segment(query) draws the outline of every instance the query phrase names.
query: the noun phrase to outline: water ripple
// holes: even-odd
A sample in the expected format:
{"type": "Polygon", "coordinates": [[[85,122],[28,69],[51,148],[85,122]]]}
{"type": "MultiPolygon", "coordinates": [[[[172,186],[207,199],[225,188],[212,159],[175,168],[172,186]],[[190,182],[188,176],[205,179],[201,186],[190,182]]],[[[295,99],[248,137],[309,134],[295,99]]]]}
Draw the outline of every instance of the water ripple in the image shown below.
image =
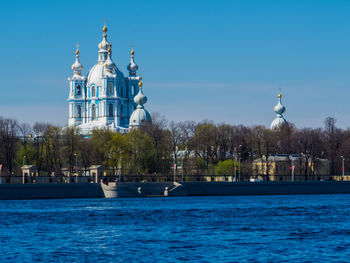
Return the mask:
{"type": "Polygon", "coordinates": [[[295,196],[198,197],[170,198],[98,199],[14,201],[0,201],[0,261],[9,262],[176,262],[180,261],[193,262],[347,262],[350,255],[350,212],[349,195],[300,195],[295,196]]]}

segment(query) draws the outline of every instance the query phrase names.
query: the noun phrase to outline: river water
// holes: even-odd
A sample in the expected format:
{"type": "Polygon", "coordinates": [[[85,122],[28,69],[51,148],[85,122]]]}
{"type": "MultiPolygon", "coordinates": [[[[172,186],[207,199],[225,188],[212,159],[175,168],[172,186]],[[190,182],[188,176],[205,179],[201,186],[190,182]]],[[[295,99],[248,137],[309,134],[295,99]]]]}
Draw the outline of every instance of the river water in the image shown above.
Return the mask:
{"type": "Polygon", "coordinates": [[[175,262],[179,261],[200,262],[350,262],[350,195],[298,195],[296,196],[253,196],[154,198],[112,199],[84,199],[13,201],[0,201],[0,262],[175,262]]]}

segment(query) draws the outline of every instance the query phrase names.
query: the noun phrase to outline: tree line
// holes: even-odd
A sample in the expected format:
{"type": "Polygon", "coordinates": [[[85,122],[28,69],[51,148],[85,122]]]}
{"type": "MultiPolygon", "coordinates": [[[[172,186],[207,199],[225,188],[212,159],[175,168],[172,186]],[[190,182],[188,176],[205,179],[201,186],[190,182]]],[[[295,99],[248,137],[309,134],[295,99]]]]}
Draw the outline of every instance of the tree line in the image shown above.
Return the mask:
{"type": "Polygon", "coordinates": [[[297,154],[301,156],[307,161],[315,161],[321,157],[330,160],[330,171],[333,176],[341,173],[341,156],[345,157],[345,172],[350,170],[350,129],[343,129],[336,127],[336,119],[329,117],[325,119],[323,128],[297,128],[292,124],[285,125],[276,130],[270,130],[263,126],[254,126],[232,125],[223,123],[217,124],[210,121],[187,121],[179,122],[169,121],[159,114],[153,114],[152,123],[136,130],[123,134],[104,129],[95,129],[89,138],[83,137],[75,127],[61,127],[46,123],[39,122],[32,125],[18,122],[14,119],[0,118],[0,155],[1,175],[20,175],[22,165],[35,165],[40,175],[62,174],[64,168],[71,172],[83,172],[88,170],[91,165],[98,164],[109,168],[114,173],[120,173],[126,175],[156,174],[163,175],[172,174],[174,169],[178,173],[182,173],[186,175],[207,175],[220,174],[231,175],[238,172],[244,177],[252,175],[252,163],[254,159],[275,154],[297,154]]]}

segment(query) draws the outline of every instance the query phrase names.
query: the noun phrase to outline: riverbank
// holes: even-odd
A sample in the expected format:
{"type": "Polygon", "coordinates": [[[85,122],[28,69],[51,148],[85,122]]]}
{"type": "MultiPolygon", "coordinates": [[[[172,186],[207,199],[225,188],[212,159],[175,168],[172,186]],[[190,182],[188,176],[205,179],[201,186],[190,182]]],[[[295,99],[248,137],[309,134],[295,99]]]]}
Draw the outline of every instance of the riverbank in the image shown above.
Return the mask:
{"type": "Polygon", "coordinates": [[[126,197],[142,197],[165,196],[209,196],[242,195],[284,195],[307,194],[350,194],[350,182],[346,181],[310,181],[306,182],[184,182],[178,183],[174,182],[156,183],[120,183],[107,185],[101,184],[105,197],[109,198],[126,197]]]}
{"type": "Polygon", "coordinates": [[[0,184],[0,200],[20,200],[43,199],[100,198],[142,197],[162,197],[189,196],[209,196],[248,195],[288,195],[311,194],[350,194],[350,182],[346,181],[310,181],[308,182],[183,182],[179,183],[175,182],[149,183],[151,182],[127,183],[108,183],[110,185],[93,183],[62,183],[40,184],[0,184]]]}

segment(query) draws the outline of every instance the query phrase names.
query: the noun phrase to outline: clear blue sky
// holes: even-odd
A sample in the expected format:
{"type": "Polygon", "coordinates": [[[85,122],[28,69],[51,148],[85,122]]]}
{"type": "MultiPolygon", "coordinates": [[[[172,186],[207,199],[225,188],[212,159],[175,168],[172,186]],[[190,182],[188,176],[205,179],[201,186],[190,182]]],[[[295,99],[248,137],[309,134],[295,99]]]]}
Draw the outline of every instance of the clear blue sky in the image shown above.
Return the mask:
{"type": "Polygon", "coordinates": [[[109,40],[113,46],[113,60],[126,76],[130,47],[135,47],[135,59],[143,76],[145,92],[149,99],[146,108],[151,112],[161,112],[170,120],[201,120],[208,119],[213,121],[247,125],[260,124],[268,126],[275,116],[273,108],[277,101],[278,90],[282,88],[283,102],[287,109],[285,118],[300,127],[320,127],[327,116],[335,117],[339,126],[345,128],[350,126],[350,1],[247,1],[133,1],[0,1],[0,74],[1,80],[0,115],[29,122],[46,121],[63,125],[67,124],[68,110],[67,100],[69,88],[67,78],[72,75],[71,65],[74,61],[75,44],[79,42],[84,73],[97,62],[97,45],[101,40],[104,17],[107,22],[109,40]]]}

